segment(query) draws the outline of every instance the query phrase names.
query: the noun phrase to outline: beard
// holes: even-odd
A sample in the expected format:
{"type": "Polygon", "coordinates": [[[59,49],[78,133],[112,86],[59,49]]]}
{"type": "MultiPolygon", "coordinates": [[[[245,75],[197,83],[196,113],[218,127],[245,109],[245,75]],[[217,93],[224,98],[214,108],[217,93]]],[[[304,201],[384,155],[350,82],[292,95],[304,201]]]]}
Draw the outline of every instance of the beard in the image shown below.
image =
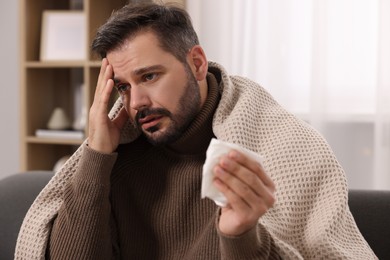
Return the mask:
{"type": "Polygon", "coordinates": [[[142,132],[149,142],[154,145],[165,145],[176,141],[184,132],[197,115],[200,109],[200,92],[199,85],[187,63],[185,65],[185,69],[187,76],[187,83],[184,87],[185,89],[179,100],[176,114],[164,108],[146,108],[138,111],[135,118],[136,125],[142,132]],[[139,123],[139,120],[149,115],[163,116],[169,118],[169,123],[164,131],[160,131],[160,124],[156,125],[144,130],[139,123]]]}

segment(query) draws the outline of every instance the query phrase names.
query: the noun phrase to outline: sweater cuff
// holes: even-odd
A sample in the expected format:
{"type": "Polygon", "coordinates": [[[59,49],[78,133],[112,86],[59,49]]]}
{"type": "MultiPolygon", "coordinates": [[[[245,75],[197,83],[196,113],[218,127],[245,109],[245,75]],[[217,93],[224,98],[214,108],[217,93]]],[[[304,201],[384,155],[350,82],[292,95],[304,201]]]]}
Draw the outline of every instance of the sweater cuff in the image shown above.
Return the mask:
{"type": "Polygon", "coordinates": [[[110,178],[112,169],[116,161],[117,157],[117,153],[106,154],[98,152],[92,149],[86,144],[85,145],[80,159],[80,163],[77,172],[75,176],[75,181],[88,182],[86,183],[108,186],[110,185],[110,178]]]}
{"type": "Polygon", "coordinates": [[[220,244],[222,256],[222,259],[251,259],[259,254],[259,250],[261,247],[261,242],[259,237],[257,236],[256,227],[254,227],[240,236],[228,236],[223,234],[218,230],[219,235],[220,239],[220,244]]]}
{"type": "Polygon", "coordinates": [[[219,215],[217,221],[217,230],[220,240],[220,244],[222,259],[255,259],[262,258],[267,259],[271,255],[273,255],[271,243],[272,239],[270,235],[266,229],[263,225],[259,223],[245,233],[239,236],[231,236],[223,234],[219,229],[219,215]]]}

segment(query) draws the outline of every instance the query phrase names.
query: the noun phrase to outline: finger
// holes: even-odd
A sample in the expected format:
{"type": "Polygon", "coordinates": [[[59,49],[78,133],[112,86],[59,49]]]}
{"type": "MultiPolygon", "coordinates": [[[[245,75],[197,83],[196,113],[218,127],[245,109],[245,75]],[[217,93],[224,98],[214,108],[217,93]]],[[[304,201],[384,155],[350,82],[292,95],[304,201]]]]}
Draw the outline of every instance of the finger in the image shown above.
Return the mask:
{"type": "Polygon", "coordinates": [[[100,71],[98,76],[97,85],[95,92],[96,94],[96,92],[100,93],[102,86],[103,76],[106,70],[106,68],[108,64],[108,62],[106,58],[103,58],[102,61],[101,68],[100,66],[100,71]]]}
{"type": "Polygon", "coordinates": [[[110,99],[111,94],[114,87],[114,83],[112,79],[108,79],[105,86],[102,90],[101,94],[100,95],[99,102],[100,106],[99,106],[102,110],[107,111],[110,99]]]}
{"type": "Polygon", "coordinates": [[[102,61],[100,70],[98,79],[98,83],[102,78],[108,64],[108,62],[107,58],[103,58],[102,61]]]}
{"type": "Polygon", "coordinates": [[[113,75],[113,70],[111,65],[109,64],[108,63],[107,59],[105,59],[103,63],[100,71],[97,85],[95,93],[95,99],[98,99],[99,97],[105,90],[107,83],[108,80],[112,79],[113,75]]]}
{"type": "Polygon", "coordinates": [[[272,205],[275,201],[274,194],[274,189],[272,185],[272,187],[268,187],[259,176],[259,175],[244,166],[226,156],[221,158],[220,163],[216,168],[221,167],[226,174],[222,176],[226,179],[224,181],[230,183],[231,187],[237,183],[236,179],[242,182],[250,188],[256,195],[264,200],[268,205],[272,205]]]}
{"type": "Polygon", "coordinates": [[[225,171],[222,167],[217,166],[215,169],[215,176],[219,178],[236,194],[252,208],[257,208],[262,201],[269,207],[273,205],[275,200],[272,191],[267,187],[263,184],[259,177],[245,168],[241,167],[239,174],[235,173],[235,174],[225,171]]]}
{"type": "Polygon", "coordinates": [[[231,150],[228,155],[230,159],[235,161],[239,164],[253,172],[260,178],[265,185],[275,191],[275,187],[274,183],[271,178],[267,175],[264,169],[260,163],[259,162],[252,159],[248,156],[246,156],[242,153],[236,150],[231,150]]]}
{"type": "Polygon", "coordinates": [[[117,116],[113,119],[113,123],[117,126],[118,129],[122,129],[127,121],[129,120],[129,117],[127,112],[125,108],[123,107],[122,107],[117,116]]]}
{"type": "Polygon", "coordinates": [[[214,179],[214,184],[220,192],[222,192],[226,198],[229,204],[225,207],[228,207],[238,211],[239,212],[244,212],[248,211],[251,207],[250,206],[246,201],[242,200],[242,198],[232,190],[228,184],[227,184],[222,180],[218,178],[214,179]]]}
{"type": "Polygon", "coordinates": [[[258,183],[261,182],[260,178],[254,173],[249,170],[249,169],[245,167],[233,160],[232,160],[228,157],[222,157],[217,167],[216,168],[216,174],[220,174],[227,179],[225,181],[236,178],[249,185],[253,186],[253,190],[255,193],[259,193],[261,187],[259,187],[258,183]],[[222,168],[220,170],[218,166],[222,168]],[[222,173],[226,173],[223,176],[222,173]]]}

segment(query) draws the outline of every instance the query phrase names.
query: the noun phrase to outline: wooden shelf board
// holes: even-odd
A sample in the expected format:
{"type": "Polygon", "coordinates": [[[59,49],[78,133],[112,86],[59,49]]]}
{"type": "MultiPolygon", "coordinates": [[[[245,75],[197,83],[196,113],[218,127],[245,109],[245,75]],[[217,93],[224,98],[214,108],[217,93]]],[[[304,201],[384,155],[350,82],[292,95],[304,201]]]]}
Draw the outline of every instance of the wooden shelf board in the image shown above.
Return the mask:
{"type": "Polygon", "coordinates": [[[29,136],[25,139],[28,143],[45,144],[50,144],[69,145],[80,145],[82,144],[84,140],[78,139],[67,139],[49,138],[45,138],[33,136],[29,136]]]}
{"type": "Polygon", "coordinates": [[[25,62],[25,67],[30,68],[79,68],[83,67],[88,63],[85,61],[28,61],[30,62],[25,62]]]}
{"type": "Polygon", "coordinates": [[[89,67],[100,68],[101,66],[101,61],[97,60],[93,61],[89,61],[88,63],[89,67]]]}

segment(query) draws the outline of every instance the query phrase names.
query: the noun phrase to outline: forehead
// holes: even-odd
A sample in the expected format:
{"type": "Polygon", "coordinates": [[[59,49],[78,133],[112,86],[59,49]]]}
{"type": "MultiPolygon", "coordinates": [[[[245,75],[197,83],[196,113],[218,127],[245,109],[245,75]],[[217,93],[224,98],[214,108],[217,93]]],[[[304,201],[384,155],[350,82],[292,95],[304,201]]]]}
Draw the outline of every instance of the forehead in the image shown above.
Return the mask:
{"type": "Polygon", "coordinates": [[[134,63],[147,62],[153,60],[157,60],[168,57],[169,53],[163,50],[160,46],[159,42],[157,38],[153,33],[149,32],[143,33],[137,33],[137,35],[129,37],[115,49],[107,53],[107,58],[114,68],[119,65],[119,66],[123,63],[130,65],[134,63]]]}
{"type": "Polygon", "coordinates": [[[156,35],[152,32],[148,31],[139,32],[134,35],[129,36],[121,43],[115,48],[107,53],[107,57],[109,56],[114,57],[116,53],[125,54],[146,54],[151,51],[156,52],[156,51],[161,52],[166,52],[160,47],[160,43],[156,35]]]}
{"type": "Polygon", "coordinates": [[[120,50],[124,48],[133,42],[137,41],[144,40],[144,39],[150,41],[151,44],[156,45],[157,48],[160,44],[160,42],[158,37],[156,33],[151,29],[149,29],[145,28],[134,32],[126,37],[123,41],[115,47],[114,47],[112,51],[120,50]]]}
{"type": "Polygon", "coordinates": [[[136,72],[144,68],[159,66],[161,68],[173,68],[180,63],[178,59],[175,56],[161,48],[160,43],[157,37],[154,33],[149,31],[145,32],[141,32],[134,36],[129,37],[118,47],[107,54],[107,59],[114,69],[115,78],[119,78],[123,79],[127,76],[136,72]]]}

